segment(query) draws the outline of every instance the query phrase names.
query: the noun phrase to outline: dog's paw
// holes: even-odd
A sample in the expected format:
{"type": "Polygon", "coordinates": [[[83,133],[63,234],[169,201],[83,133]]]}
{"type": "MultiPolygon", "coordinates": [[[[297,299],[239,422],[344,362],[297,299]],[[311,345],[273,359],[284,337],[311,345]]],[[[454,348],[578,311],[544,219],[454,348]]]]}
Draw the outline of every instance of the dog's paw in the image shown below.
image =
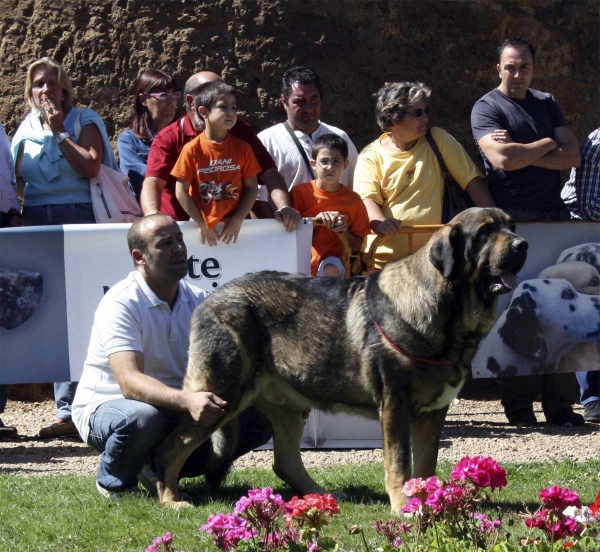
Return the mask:
{"type": "Polygon", "coordinates": [[[192,507],[191,503],[184,500],[179,500],[181,501],[165,501],[160,503],[162,507],[167,509],[178,510],[190,507],[192,507]]]}

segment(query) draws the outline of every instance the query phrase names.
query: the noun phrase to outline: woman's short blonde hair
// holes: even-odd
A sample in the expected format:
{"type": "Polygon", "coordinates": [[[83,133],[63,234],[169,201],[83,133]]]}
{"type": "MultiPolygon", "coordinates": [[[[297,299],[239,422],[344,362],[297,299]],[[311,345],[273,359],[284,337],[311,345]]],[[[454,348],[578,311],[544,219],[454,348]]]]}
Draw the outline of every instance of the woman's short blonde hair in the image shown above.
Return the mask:
{"type": "Polygon", "coordinates": [[[427,103],[431,94],[431,89],[423,83],[405,82],[397,83],[385,83],[384,87],[380,88],[374,96],[377,98],[376,113],[377,122],[382,131],[387,132],[397,123],[402,122],[408,108],[413,106],[421,100],[423,100],[427,103]]]}
{"type": "Polygon", "coordinates": [[[43,57],[30,64],[27,70],[27,74],[25,88],[25,98],[33,111],[39,110],[34,101],[32,92],[33,78],[34,73],[40,68],[44,66],[52,67],[56,70],[58,83],[63,90],[64,94],[64,104],[70,107],[72,103],[73,93],[72,88],[72,84],[68,76],[60,64],[50,57],[43,57]]]}

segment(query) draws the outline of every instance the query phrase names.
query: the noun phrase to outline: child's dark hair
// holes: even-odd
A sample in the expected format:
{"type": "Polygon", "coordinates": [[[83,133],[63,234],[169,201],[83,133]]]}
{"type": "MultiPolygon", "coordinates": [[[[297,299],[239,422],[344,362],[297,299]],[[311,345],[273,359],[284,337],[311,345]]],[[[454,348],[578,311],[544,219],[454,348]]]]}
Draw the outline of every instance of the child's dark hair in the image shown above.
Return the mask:
{"type": "Polygon", "coordinates": [[[329,134],[325,134],[321,136],[313,143],[311,152],[313,160],[316,160],[318,153],[321,149],[334,149],[339,151],[344,159],[344,161],[348,159],[348,146],[345,139],[336,134],[331,133],[329,134]]]}
{"type": "Polygon", "coordinates": [[[216,102],[218,96],[228,94],[236,95],[233,87],[223,82],[216,81],[206,83],[198,89],[198,91],[193,95],[196,108],[202,106],[210,111],[216,102]]]}

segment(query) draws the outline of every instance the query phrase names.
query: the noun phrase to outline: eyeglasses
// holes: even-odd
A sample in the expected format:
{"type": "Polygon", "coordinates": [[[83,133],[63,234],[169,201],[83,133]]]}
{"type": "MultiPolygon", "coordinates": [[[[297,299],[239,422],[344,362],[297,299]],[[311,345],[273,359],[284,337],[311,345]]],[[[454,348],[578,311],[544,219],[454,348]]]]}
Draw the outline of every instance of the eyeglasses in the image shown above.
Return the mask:
{"type": "Polygon", "coordinates": [[[416,118],[421,118],[424,114],[428,115],[430,110],[428,105],[424,109],[420,108],[416,109],[412,112],[408,112],[407,110],[406,115],[410,115],[416,118]]]}
{"type": "Polygon", "coordinates": [[[149,93],[145,95],[150,96],[158,100],[162,101],[166,101],[172,99],[177,99],[182,96],[180,95],[183,94],[179,91],[175,91],[171,92],[159,92],[149,93]]]}
{"type": "Polygon", "coordinates": [[[344,162],[343,160],[335,160],[323,159],[315,163],[324,169],[328,167],[339,168],[343,166],[344,162]]]}

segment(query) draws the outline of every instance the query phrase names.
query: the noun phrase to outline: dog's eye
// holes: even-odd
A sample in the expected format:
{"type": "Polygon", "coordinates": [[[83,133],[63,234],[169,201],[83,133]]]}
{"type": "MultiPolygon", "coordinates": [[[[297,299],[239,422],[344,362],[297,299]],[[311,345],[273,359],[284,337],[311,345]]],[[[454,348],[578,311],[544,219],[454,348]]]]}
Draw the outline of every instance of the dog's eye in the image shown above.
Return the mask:
{"type": "Polygon", "coordinates": [[[594,287],[599,285],[600,283],[600,279],[597,277],[593,277],[590,281],[588,285],[589,286],[594,286],[594,287]]]}
{"type": "Polygon", "coordinates": [[[570,300],[575,299],[575,294],[572,289],[567,288],[562,292],[561,297],[563,299],[565,299],[570,300]]]}
{"type": "Polygon", "coordinates": [[[484,226],[479,230],[479,234],[482,236],[491,236],[493,232],[493,228],[490,226],[484,226]]]}

